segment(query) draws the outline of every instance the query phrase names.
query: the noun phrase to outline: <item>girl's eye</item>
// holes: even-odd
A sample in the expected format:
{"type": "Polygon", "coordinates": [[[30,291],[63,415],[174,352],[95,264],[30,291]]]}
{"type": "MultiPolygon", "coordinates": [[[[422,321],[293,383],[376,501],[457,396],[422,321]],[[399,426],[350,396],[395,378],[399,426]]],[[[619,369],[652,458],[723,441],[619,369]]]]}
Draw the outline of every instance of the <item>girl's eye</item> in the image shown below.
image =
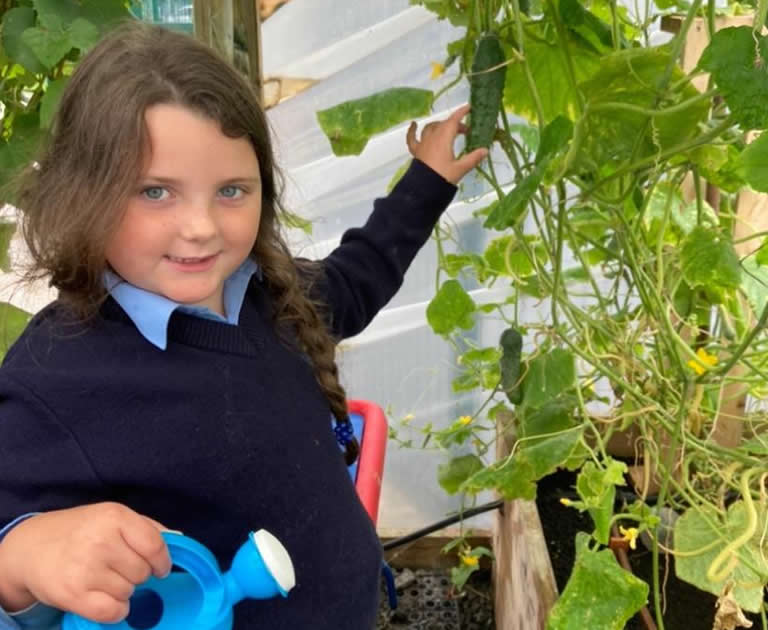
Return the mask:
{"type": "Polygon", "coordinates": [[[241,198],[244,193],[243,189],[239,186],[229,185],[230,186],[225,186],[220,189],[219,194],[223,197],[227,199],[237,199],[241,198]]]}
{"type": "Polygon", "coordinates": [[[163,187],[157,186],[152,186],[143,189],[141,193],[145,198],[151,201],[162,201],[167,199],[170,194],[168,190],[163,187]]]}

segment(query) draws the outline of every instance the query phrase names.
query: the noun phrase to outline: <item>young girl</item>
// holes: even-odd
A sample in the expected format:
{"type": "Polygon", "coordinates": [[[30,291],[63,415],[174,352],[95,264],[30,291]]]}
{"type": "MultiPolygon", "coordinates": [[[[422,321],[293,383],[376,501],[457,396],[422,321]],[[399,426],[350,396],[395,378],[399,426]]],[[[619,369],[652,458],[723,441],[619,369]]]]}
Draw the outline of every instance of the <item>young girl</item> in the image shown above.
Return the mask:
{"type": "Polygon", "coordinates": [[[121,27],[87,54],[65,90],[47,150],[21,180],[18,206],[24,210],[23,232],[38,275],[47,275],[60,297],[37,315],[8,354],[0,372],[0,528],[0,620],[0,628],[56,628],[63,610],[100,622],[116,622],[126,617],[133,588],[151,575],[167,575],[171,563],[160,532],[164,527],[180,530],[208,546],[225,568],[250,529],[266,528],[284,544],[294,562],[297,584],[287,599],[243,602],[235,610],[235,628],[242,630],[367,630],[375,624],[381,557],[375,530],[356,496],[329,419],[346,423],[345,397],[334,361],[334,343],[361,331],[399,288],[405,271],[455,192],[455,184],[488,153],[483,149],[456,159],[452,148],[467,106],[440,123],[428,124],[417,142],[413,124],[406,137],[414,164],[387,198],[378,200],[364,228],[347,230],[339,247],[319,263],[292,259],[277,225],[278,191],[266,120],[246,82],[210,50],[186,36],[136,23],[121,27]]]}

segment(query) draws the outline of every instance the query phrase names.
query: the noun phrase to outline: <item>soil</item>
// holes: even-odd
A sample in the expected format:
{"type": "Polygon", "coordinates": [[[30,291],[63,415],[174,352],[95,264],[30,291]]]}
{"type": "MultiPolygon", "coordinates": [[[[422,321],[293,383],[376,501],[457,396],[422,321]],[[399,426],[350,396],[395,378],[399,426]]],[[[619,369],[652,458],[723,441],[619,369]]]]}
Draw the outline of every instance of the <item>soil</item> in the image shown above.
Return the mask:
{"type": "MultiPolygon", "coordinates": [[[[559,499],[567,494],[572,497],[575,480],[575,474],[561,471],[541,480],[538,486],[537,505],[559,592],[563,591],[568,580],[575,556],[575,538],[578,531],[592,532],[593,527],[590,517],[560,503],[559,499]]],[[[662,576],[662,601],[667,600],[663,619],[666,630],[711,630],[713,626],[716,597],[678,579],[674,573],[674,559],[670,558],[665,584],[662,576]]],[[[655,617],[652,583],[652,566],[651,553],[639,543],[637,550],[630,551],[629,560],[634,574],[648,582],[650,590],[648,606],[651,616],[655,617]]],[[[638,613],[625,625],[625,630],[645,630],[646,626],[638,613]]],[[[753,630],[762,627],[759,615],[746,615],[753,623],[753,630]]],[[[660,556],[660,563],[663,571],[666,556],[660,556]]]]}

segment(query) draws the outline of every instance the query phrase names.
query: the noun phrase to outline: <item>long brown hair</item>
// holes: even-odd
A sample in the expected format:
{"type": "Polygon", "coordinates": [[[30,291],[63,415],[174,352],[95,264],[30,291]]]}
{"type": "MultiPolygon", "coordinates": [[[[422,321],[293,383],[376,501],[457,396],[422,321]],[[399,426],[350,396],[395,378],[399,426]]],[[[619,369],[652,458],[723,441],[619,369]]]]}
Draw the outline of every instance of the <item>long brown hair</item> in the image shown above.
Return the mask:
{"type": "MultiPolygon", "coordinates": [[[[331,410],[340,426],[348,422],[345,393],[340,384],[335,359],[335,344],[319,312],[321,306],[310,301],[307,288],[314,269],[293,259],[280,232],[278,220],[280,176],[275,167],[266,118],[250,85],[211,49],[188,36],[138,22],[129,22],[115,29],[83,58],[63,93],[49,140],[37,163],[21,176],[17,200],[23,210],[22,233],[34,260],[26,276],[30,280],[45,276],[59,292],[60,299],[84,319],[94,316],[107,296],[102,278],[107,266],[104,247],[119,225],[123,210],[141,175],[148,144],[144,115],[147,108],[159,104],[179,104],[219,123],[225,136],[249,138],[258,159],[262,186],[261,223],[252,256],[261,268],[265,283],[272,297],[277,329],[296,331],[297,349],[310,357],[318,383],[329,401],[331,410]]],[[[358,451],[354,441],[347,445],[347,461],[353,461],[358,451]]]]}

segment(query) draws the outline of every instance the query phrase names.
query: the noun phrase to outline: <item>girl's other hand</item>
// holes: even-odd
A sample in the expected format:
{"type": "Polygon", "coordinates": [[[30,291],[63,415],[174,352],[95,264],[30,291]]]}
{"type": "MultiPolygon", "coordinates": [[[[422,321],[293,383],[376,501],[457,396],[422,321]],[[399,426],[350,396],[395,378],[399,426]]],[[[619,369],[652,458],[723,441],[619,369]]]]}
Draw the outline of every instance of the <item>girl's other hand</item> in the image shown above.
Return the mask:
{"type": "Polygon", "coordinates": [[[477,149],[457,159],[454,153],[454,141],[459,133],[464,133],[468,130],[462,122],[463,117],[470,111],[470,105],[464,105],[454,112],[445,120],[428,123],[422,130],[420,140],[416,139],[416,123],[412,122],[407,132],[406,141],[410,152],[413,156],[426,164],[452,184],[456,184],[471,170],[477,166],[488,154],[488,149],[482,148],[477,149]]]}
{"type": "Polygon", "coordinates": [[[126,617],[129,611],[129,600],[137,586],[153,575],[163,577],[169,573],[172,565],[167,547],[161,533],[165,528],[160,524],[118,503],[100,503],[45,513],[29,518],[13,528],[0,545],[0,606],[10,611],[23,609],[37,601],[100,623],[115,623],[126,617]]]}

